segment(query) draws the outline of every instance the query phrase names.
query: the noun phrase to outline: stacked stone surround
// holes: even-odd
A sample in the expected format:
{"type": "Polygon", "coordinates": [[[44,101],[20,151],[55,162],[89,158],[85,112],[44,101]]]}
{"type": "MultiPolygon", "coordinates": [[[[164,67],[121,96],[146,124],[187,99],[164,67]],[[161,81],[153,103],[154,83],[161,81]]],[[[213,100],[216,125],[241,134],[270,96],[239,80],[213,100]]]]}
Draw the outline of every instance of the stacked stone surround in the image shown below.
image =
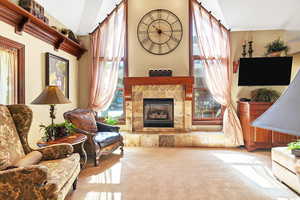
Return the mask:
{"type": "Polygon", "coordinates": [[[125,146],[132,147],[225,147],[225,138],[223,132],[194,132],[177,134],[175,133],[151,134],[138,133],[126,132],[122,132],[124,139],[125,146]]]}
{"type": "Polygon", "coordinates": [[[171,132],[182,133],[190,131],[192,126],[192,100],[185,100],[185,90],[184,86],[180,85],[137,85],[132,87],[132,100],[127,100],[125,106],[126,104],[126,125],[122,129],[130,132],[134,132],[139,131],[144,133],[151,132],[171,132]],[[174,128],[144,128],[143,123],[143,98],[170,98],[174,99],[174,128]]]}

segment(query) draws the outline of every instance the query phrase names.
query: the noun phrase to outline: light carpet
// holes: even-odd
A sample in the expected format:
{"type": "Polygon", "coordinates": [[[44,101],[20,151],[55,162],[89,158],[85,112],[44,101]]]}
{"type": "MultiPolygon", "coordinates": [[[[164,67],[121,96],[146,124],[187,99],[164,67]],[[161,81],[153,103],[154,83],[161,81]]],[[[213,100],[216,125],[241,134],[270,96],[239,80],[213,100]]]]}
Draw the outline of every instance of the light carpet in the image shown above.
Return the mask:
{"type": "Polygon", "coordinates": [[[251,153],[241,149],[223,149],[201,148],[155,148],[127,147],[122,158],[117,153],[103,159],[99,167],[93,167],[91,164],[81,172],[78,183],[77,190],[70,194],[67,199],[70,200],[296,200],[300,199],[298,195],[279,182],[272,176],[271,169],[271,161],[270,152],[263,152],[265,151],[251,153]]]}

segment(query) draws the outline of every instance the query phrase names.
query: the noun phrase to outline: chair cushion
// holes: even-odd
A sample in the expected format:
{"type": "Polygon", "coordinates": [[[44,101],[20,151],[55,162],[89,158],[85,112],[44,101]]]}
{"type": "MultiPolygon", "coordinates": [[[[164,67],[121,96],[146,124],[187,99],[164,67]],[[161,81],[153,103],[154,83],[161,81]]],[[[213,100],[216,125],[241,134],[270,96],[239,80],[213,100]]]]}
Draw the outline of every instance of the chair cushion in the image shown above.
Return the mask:
{"type": "Polygon", "coordinates": [[[64,117],[76,126],[76,128],[84,130],[89,132],[96,133],[97,131],[97,127],[95,117],[93,111],[88,110],[78,109],[78,110],[66,112],[64,117]]]}
{"type": "Polygon", "coordinates": [[[2,152],[6,152],[9,154],[6,154],[7,158],[5,158],[6,165],[10,166],[14,163],[21,159],[21,158],[25,156],[25,154],[18,134],[13,120],[9,111],[7,107],[3,105],[0,105],[0,151],[2,152]]]}
{"type": "Polygon", "coordinates": [[[113,132],[97,132],[96,137],[95,135],[94,139],[101,147],[105,147],[114,143],[118,141],[121,141],[121,135],[119,133],[113,132]]]}
{"type": "Polygon", "coordinates": [[[19,167],[24,167],[32,165],[34,165],[40,162],[43,156],[39,151],[33,151],[29,153],[24,157],[18,161],[16,162],[18,163],[13,164],[14,166],[19,167]]]}
{"type": "Polygon", "coordinates": [[[54,160],[44,161],[39,163],[39,165],[41,165],[45,166],[49,169],[48,172],[48,182],[55,183],[58,187],[58,191],[60,191],[67,182],[73,175],[73,174],[80,163],[80,157],[78,153],[75,153],[70,156],[66,158],[54,160]]]}

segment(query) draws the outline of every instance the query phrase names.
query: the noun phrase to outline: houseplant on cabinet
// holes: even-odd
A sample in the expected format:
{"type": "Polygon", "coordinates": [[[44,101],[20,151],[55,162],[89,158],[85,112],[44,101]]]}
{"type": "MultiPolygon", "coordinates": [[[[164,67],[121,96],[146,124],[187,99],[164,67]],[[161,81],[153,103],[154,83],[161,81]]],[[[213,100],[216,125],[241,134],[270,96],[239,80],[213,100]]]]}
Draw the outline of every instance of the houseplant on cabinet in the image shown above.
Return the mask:
{"type": "Polygon", "coordinates": [[[280,38],[276,39],[278,40],[275,40],[272,42],[266,45],[265,48],[267,49],[266,56],[274,57],[281,56],[282,52],[284,52],[286,57],[289,47],[286,45],[285,45],[284,41],[280,40],[280,38]]]}

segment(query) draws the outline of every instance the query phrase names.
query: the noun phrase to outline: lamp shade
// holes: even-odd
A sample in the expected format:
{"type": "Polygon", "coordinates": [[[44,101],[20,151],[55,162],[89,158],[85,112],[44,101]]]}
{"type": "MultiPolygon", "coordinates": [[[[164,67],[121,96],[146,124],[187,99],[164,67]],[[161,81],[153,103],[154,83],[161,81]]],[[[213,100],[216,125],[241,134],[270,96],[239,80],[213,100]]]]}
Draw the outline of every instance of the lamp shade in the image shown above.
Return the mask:
{"type": "Polygon", "coordinates": [[[59,104],[66,104],[71,103],[64,95],[60,89],[59,90],[58,86],[47,86],[42,92],[32,103],[33,104],[46,104],[50,105],[59,104]]]}
{"type": "Polygon", "coordinates": [[[255,127],[262,128],[289,134],[293,135],[300,136],[300,70],[294,79],[289,86],[278,100],[264,113],[251,124],[255,127]]]}

